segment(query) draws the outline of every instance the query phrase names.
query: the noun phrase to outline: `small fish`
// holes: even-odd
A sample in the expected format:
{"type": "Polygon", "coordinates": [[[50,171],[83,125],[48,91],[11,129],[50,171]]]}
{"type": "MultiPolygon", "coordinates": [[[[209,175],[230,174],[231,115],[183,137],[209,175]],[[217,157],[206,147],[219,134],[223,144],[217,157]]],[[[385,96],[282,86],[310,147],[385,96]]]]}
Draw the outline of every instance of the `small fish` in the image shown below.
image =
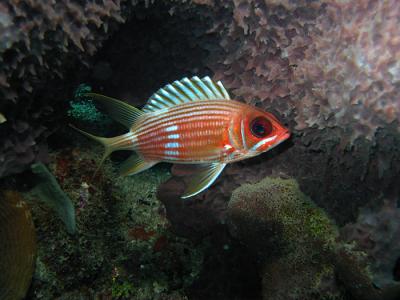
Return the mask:
{"type": "Polygon", "coordinates": [[[190,79],[186,78],[167,85],[151,96],[142,111],[121,101],[94,93],[85,94],[101,104],[111,117],[129,129],[127,133],[119,136],[110,138],[98,137],[78,129],[82,133],[104,145],[105,151],[101,163],[115,150],[131,150],[136,152],[121,165],[120,170],[121,175],[132,175],[143,171],[160,162],[166,162],[180,164],[199,164],[198,172],[194,175],[181,198],[187,198],[196,195],[209,187],[216,179],[227,164],[256,156],[278,145],[290,136],[289,132],[272,114],[238,101],[231,100],[228,93],[220,81],[215,83],[208,77],[200,78],[196,76],[190,79]]]}

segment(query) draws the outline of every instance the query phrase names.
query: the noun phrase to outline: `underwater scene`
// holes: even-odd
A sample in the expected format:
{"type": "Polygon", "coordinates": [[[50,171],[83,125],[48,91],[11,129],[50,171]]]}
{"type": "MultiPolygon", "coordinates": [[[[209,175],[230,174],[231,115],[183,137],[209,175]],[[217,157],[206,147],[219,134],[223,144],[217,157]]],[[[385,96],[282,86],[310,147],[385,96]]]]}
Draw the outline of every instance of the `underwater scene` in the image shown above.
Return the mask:
{"type": "Polygon", "coordinates": [[[0,300],[131,300],[400,300],[400,1],[393,0],[76,0],[0,0],[0,300]]]}

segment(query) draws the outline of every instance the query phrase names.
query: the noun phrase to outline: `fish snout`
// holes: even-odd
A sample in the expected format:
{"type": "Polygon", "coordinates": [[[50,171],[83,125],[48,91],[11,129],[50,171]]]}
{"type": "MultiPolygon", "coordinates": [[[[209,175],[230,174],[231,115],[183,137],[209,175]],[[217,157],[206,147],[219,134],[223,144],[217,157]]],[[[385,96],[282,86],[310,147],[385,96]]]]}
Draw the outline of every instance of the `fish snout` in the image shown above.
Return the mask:
{"type": "Polygon", "coordinates": [[[287,130],[280,135],[278,137],[279,142],[282,142],[289,138],[291,134],[290,134],[289,130],[287,130]]]}

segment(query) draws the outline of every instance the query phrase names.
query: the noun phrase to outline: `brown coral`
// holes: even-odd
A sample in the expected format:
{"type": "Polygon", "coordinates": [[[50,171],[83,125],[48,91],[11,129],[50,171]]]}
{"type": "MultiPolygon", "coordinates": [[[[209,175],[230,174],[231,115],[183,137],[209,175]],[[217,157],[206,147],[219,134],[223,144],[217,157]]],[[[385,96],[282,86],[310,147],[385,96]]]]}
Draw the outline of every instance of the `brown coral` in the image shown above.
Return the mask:
{"type": "Polygon", "coordinates": [[[0,99],[0,111],[6,115],[9,121],[1,125],[0,136],[4,141],[0,146],[0,177],[22,171],[30,162],[43,160],[42,153],[46,152],[45,142],[49,132],[43,125],[44,121],[55,109],[55,102],[64,99],[55,99],[54,95],[39,97],[32,106],[33,99],[40,89],[49,89],[45,86],[50,80],[63,77],[68,63],[85,64],[90,56],[100,47],[116,23],[124,22],[125,18],[122,14],[122,6],[125,1],[115,0],[104,0],[100,3],[69,0],[63,1],[48,0],[44,1],[20,1],[14,0],[0,3],[0,99]]]}
{"type": "Polygon", "coordinates": [[[284,1],[234,0],[232,9],[234,17],[221,23],[217,30],[223,30],[221,45],[226,50],[224,59],[210,65],[217,79],[222,79],[235,95],[251,103],[258,104],[264,108],[277,110],[282,114],[294,117],[294,127],[306,134],[309,128],[338,128],[344,136],[342,144],[352,143],[360,136],[372,140],[377,129],[400,118],[400,93],[397,87],[400,74],[399,62],[400,52],[399,30],[397,18],[400,12],[400,5],[396,0],[382,2],[370,1],[347,2],[337,1],[310,2],[306,1],[284,1]]]}
{"type": "Polygon", "coordinates": [[[25,296],[30,284],[34,269],[36,254],[36,238],[35,231],[29,208],[18,193],[13,191],[6,191],[1,195],[0,200],[0,271],[0,299],[23,299],[25,296]]]}
{"type": "Polygon", "coordinates": [[[49,78],[56,76],[62,76],[62,66],[68,56],[78,55],[82,57],[82,63],[87,55],[93,55],[96,50],[102,43],[107,36],[110,25],[106,22],[124,22],[121,11],[122,0],[104,0],[101,5],[90,1],[84,4],[78,1],[53,1],[11,1],[0,4],[0,29],[2,33],[0,43],[0,62],[3,68],[0,73],[1,95],[4,100],[17,102],[20,98],[22,90],[31,94],[35,81],[42,76],[49,78]]]}

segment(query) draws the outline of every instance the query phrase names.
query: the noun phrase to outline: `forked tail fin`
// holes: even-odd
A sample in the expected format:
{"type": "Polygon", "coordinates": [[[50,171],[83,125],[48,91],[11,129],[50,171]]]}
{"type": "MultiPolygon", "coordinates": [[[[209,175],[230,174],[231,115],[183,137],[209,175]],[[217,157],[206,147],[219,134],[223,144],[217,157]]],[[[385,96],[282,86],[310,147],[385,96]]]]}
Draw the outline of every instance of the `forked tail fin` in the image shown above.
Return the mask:
{"type": "Polygon", "coordinates": [[[77,128],[70,124],[71,127],[86,136],[94,140],[103,145],[105,150],[102,158],[95,172],[95,175],[107,157],[113,152],[119,150],[135,150],[135,144],[133,140],[133,135],[131,131],[127,133],[119,136],[108,138],[96,136],[77,128]]]}
{"type": "Polygon", "coordinates": [[[135,138],[132,130],[137,120],[144,112],[122,101],[95,93],[88,93],[84,95],[91,98],[100,104],[107,113],[116,121],[124,125],[129,131],[128,133],[116,137],[108,138],[96,136],[79,129],[70,124],[70,126],[84,135],[102,144],[106,148],[96,173],[105,160],[113,151],[120,150],[135,150],[135,138]]]}

